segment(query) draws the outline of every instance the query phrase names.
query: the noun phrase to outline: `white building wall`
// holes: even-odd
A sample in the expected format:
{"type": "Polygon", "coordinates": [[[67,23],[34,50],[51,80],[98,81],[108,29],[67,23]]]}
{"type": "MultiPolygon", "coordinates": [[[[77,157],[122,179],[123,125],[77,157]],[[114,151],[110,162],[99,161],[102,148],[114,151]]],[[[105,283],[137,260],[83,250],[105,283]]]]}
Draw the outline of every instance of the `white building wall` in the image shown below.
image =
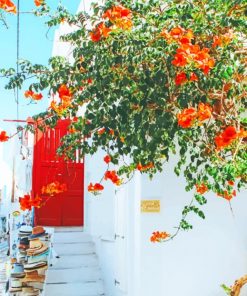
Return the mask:
{"type": "Polygon", "coordinates": [[[9,162],[5,160],[6,151],[11,151],[6,149],[6,148],[10,148],[10,147],[9,143],[5,142],[7,143],[0,143],[0,186],[1,194],[0,211],[0,215],[6,216],[8,213],[8,205],[10,201],[11,192],[12,184],[12,174],[11,167],[12,167],[9,162]]]}
{"type": "MultiPolygon", "coordinates": [[[[127,253],[122,247],[122,257],[119,251],[119,237],[111,241],[112,226],[114,217],[124,210],[123,204],[120,203],[121,208],[113,208],[112,202],[116,201],[116,197],[113,191],[114,184],[107,185],[103,194],[97,197],[87,194],[87,205],[85,209],[88,213],[87,228],[95,237],[98,247],[98,252],[105,280],[107,296],[118,296],[122,295],[135,296],[181,296],[224,296],[226,292],[220,287],[223,283],[230,285],[238,278],[247,272],[247,219],[246,210],[247,206],[246,191],[239,194],[232,201],[233,215],[227,201],[212,194],[207,195],[208,203],[203,209],[206,215],[205,222],[191,213],[191,221],[194,226],[194,230],[187,232],[182,232],[172,241],[162,244],[152,244],[149,239],[153,231],[157,230],[172,232],[179,222],[183,206],[191,200],[193,193],[186,193],[184,189],[185,181],[181,178],[177,178],[173,171],[174,161],[165,167],[164,173],[157,175],[151,182],[147,176],[138,173],[134,181],[124,187],[127,212],[125,223],[126,228],[125,235],[127,253]],[[140,213],[140,199],[161,199],[161,212],[156,214],[140,213]],[[121,277],[121,271],[123,264],[126,266],[125,275],[121,277]],[[127,283],[127,289],[123,289],[124,282],[127,283]],[[115,280],[121,283],[114,284],[115,280]]],[[[99,152],[95,157],[86,160],[87,181],[97,182],[104,172],[105,167],[103,161],[104,153],[99,152]]]]}
{"type": "Polygon", "coordinates": [[[173,241],[163,244],[154,245],[149,242],[150,233],[155,230],[162,230],[170,232],[180,219],[183,206],[191,200],[192,193],[186,193],[184,189],[184,182],[182,178],[177,178],[173,172],[173,164],[171,163],[165,167],[165,172],[159,175],[151,182],[144,175],[142,178],[142,199],[161,199],[161,214],[142,214],[141,219],[141,272],[141,286],[140,295],[154,295],[161,296],[165,295],[184,296],[224,296],[225,294],[220,285],[224,283],[229,285],[247,272],[247,220],[246,210],[247,206],[246,191],[239,194],[236,198],[232,200],[232,205],[234,216],[231,212],[229,204],[227,201],[212,194],[207,195],[208,203],[203,209],[206,215],[206,220],[204,221],[192,214],[191,219],[194,228],[192,231],[180,233],[173,241]]]}

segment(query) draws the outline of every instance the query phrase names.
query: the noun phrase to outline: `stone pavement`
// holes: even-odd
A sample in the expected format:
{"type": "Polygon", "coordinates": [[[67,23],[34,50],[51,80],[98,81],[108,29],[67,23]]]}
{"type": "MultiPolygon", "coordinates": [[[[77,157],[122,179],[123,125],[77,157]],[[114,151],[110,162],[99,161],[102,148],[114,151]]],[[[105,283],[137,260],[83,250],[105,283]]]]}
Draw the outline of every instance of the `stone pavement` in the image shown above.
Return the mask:
{"type": "Polygon", "coordinates": [[[49,268],[47,276],[47,282],[45,290],[45,296],[100,296],[105,295],[103,285],[101,274],[99,267],[94,244],[88,234],[84,233],[81,227],[61,227],[55,228],[54,241],[54,249],[60,258],[57,261],[53,266],[49,268]]]}

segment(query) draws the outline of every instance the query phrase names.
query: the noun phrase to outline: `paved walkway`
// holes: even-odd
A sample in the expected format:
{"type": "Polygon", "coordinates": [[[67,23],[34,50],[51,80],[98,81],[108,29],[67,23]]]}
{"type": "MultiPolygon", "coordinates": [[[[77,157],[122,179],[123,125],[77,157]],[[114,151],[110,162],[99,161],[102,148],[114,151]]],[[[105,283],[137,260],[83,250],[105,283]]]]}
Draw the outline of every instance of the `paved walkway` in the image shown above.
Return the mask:
{"type": "Polygon", "coordinates": [[[97,296],[104,295],[103,283],[102,281],[94,244],[88,234],[84,233],[80,227],[68,227],[66,228],[63,227],[59,228],[55,228],[54,241],[54,249],[60,257],[56,263],[48,270],[47,282],[45,292],[45,296],[97,296]]]}

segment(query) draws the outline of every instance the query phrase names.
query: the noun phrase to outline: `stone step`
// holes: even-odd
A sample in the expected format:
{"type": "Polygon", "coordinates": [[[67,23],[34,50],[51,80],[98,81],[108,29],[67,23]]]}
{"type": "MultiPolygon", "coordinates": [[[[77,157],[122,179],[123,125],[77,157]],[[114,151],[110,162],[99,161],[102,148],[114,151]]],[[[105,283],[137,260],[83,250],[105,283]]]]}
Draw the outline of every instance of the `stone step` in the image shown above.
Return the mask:
{"type": "Polygon", "coordinates": [[[97,296],[103,296],[104,294],[103,282],[99,281],[97,282],[83,283],[79,283],[59,284],[47,284],[46,287],[45,292],[45,296],[97,296]]]}
{"type": "Polygon", "coordinates": [[[90,235],[83,232],[56,232],[54,235],[54,242],[57,243],[77,243],[82,242],[80,243],[91,242],[92,240],[92,239],[90,235]]]}
{"type": "Polygon", "coordinates": [[[59,256],[65,255],[69,255],[73,256],[74,255],[78,255],[95,254],[95,246],[93,242],[79,243],[58,243],[54,242],[53,246],[55,251],[58,255],[59,256]]]}
{"type": "Polygon", "coordinates": [[[57,284],[76,283],[95,282],[101,279],[100,269],[97,267],[80,267],[82,268],[77,268],[65,269],[57,270],[49,269],[47,273],[47,284],[57,284]]]}
{"type": "Polygon", "coordinates": [[[76,268],[89,266],[93,267],[98,266],[98,259],[96,255],[94,254],[88,254],[90,255],[84,254],[86,255],[76,255],[72,256],[66,255],[60,255],[60,257],[57,261],[50,269],[59,269],[76,268]]]}

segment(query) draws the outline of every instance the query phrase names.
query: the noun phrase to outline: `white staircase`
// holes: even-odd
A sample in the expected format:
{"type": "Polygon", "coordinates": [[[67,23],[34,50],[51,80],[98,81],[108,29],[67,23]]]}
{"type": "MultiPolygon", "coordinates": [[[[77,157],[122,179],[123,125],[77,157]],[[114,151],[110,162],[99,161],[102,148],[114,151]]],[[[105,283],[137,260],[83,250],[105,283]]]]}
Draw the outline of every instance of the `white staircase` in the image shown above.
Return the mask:
{"type": "Polygon", "coordinates": [[[47,281],[45,291],[45,296],[101,296],[105,295],[99,267],[94,244],[92,241],[90,236],[82,231],[82,228],[70,227],[64,228],[56,228],[54,236],[54,249],[58,255],[60,257],[55,265],[49,268],[47,277],[47,281]]]}

